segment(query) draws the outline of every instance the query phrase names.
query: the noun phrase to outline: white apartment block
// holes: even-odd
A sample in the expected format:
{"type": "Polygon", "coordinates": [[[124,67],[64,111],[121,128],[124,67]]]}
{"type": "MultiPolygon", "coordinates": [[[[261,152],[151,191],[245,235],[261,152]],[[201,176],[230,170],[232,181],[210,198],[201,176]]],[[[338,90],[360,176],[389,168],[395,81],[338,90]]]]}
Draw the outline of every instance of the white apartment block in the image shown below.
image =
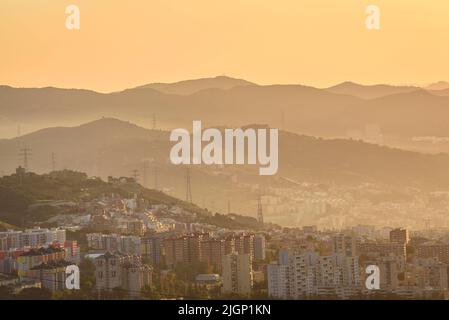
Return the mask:
{"type": "Polygon", "coordinates": [[[268,293],[270,297],[277,298],[286,298],[290,296],[291,288],[290,290],[291,284],[290,270],[289,265],[275,264],[269,264],[267,267],[268,289],[268,293]]]}
{"type": "Polygon", "coordinates": [[[144,264],[140,263],[131,263],[123,265],[121,270],[122,274],[121,278],[122,280],[122,289],[127,290],[130,296],[139,296],[144,289],[152,284],[152,268],[149,266],[144,264]]]}
{"type": "Polygon", "coordinates": [[[123,254],[141,255],[141,238],[137,236],[124,236],[116,234],[112,234],[108,235],[97,233],[87,234],[88,247],[92,249],[101,250],[112,252],[119,252],[123,254]]]}
{"type": "Polygon", "coordinates": [[[341,254],[335,254],[327,256],[321,256],[315,252],[310,252],[299,254],[292,254],[286,260],[284,252],[278,264],[269,265],[267,270],[268,278],[268,291],[270,296],[280,298],[301,298],[318,294],[325,292],[335,292],[336,289],[347,288],[353,288],[358,289],[360,286],[360,271],[357,257],[348,257],[341,254]]]}
{"type": "Polygon", "coordinates": [[[360,241],[359,240],[356,236],[352,235],[340,234],[338,234],[332,237],[332,245],[333,253],[335,254],[339,254],[347,256],[356,256],[357,254],[357,246],[360,241]]]}
{"type": "Polygon", "coordinates": [[[94,263],[96,268],[95,274],[96,280],[96,286],[98,290],[110,290],[121,286],[121,267],[126,261],[126,257],[116,254],[112,254],[108,252],[107,253],[95,259],[94,263]]]}
{"type": "Polygon", "coordinates": [[[35,228],[33,229],[27,229],[24,231],[15,231],[11,230],[4,232],[0,232],[0,238],[6,238],[6,250],[27,247],[37,248],[40,247],[45,247],[51,244],[56,243],[63,244],[66,240],[66,230],[58,228],[47,229],[35,228]]]}
{"type": "Polygon", "coordinates": [[[97,290],[102,291],[109,291],[115,288],[121,288],[127,291],[132,296],[139,296],[143,289],[152,284],[152,268],[149,266],[141,263],[140,257],[131,255],[113,254],[108,252],[94,259],[95,268],[96,286],[97,290]]]}
{"type": "Polygon", "coordinates": [[[233,293],[241,295],[246,296],[250,295],[253,283],[253,273],[252,269],[251,258],[249,254],[241,254],[233,253],[228,255],[224,255],[222,259],[222,280],[223,282],[222,293],[225,294],[233,293]]]}

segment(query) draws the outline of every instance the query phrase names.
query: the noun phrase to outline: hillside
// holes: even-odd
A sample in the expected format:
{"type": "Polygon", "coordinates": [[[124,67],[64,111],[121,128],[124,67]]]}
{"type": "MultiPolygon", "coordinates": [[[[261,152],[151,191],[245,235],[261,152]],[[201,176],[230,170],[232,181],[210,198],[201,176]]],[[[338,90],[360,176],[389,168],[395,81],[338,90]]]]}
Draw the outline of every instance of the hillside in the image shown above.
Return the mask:
{"type": "MultiPolygon", "coordinates": [[[[449,188],[449,156],[444,154],[429,155],[370,144],[355,140],[335,139],[323,139],[281,131],[279,138],[279,172],[273,177],[260,177],[255,166],[194,166],[190,168],[193,199],[195,204],[213,211],[227,212],[228,201],[232,200],[232,211],[255,217],[257,208],[257,186],[264,185],[280,188],[295,188],[288,180],[344,186],[355,186],[365,183],[373,183],[387,187],[402,188],[411,187],[428,190],[443,190],[449,188]]],[[[185,170],[183,166],[172,165],[168,160],[171,145],[166,131],[145,129],[128,122],[107,118],[103,118],[77,127],[67,127],[49,128],[17,138],[0,141],[0,170],[7,174],[13,173],[16,167],[22,163],[18,156],[20,149],[26,147],[33,151],[29,161],[30,170],[40,174],[52,171],[52,153],[55,154],[55,170],[69,169],[84,172],[91,176],[98,176],[105,179],[109,176],[131,176],[136,169],[139,183],[146,187],[161,190],[175,198],[184,199],[186,190],[185,170]]]]}
{"type": "Polygon", "coordinates": [[[17,227],[10,224],[6,223],[2,221],[0,221],[0,231],[13,230],[17,229],[17,227]]]}
{"type": "Polygon", "coordinates": [[[150,204],[164,204],[170,206],[176,206],[193,213],[197,214],[195,222],[202,222],[229,228],[245,228],[258,229],[264,227],[253,218],[241,216],[237,214],[227,215],[212,213],[195,205],[167,195],[160,191],[147,189],[132,181],[118,183],[106,182],[97,178],[90,178],[86,174],[73,171],[65,170],[40,175],[33,173],[27,173],[23,176],[16,174],[0,178],[0,220],[5,222],[0,222],[0,228],[15,228],[9,222],[21,227],[32,226],[36,222],[41,222],[55,215],[66,212],[50,206],[41,205],[47,202],[56,200],[71,201],[77,204],[81,199],[86,200],[96,199],[106,194],[117,194],[123,197],[131,197],[136,194],[144,199],[150,204]],[[32,206],[39,202],[40,206],[32,206]]]}
{"type": "Polygon", "coordinates": [[[449,82],[445,81],[438,81],[438,82],[430,84],[431,85],[426,86],[426,89],[429,90],[442,90],[449,89],[449,82]]]}
{"type": "Polygon", "coordinates": [[[402,86],[380,85],[363,85],[351,82],[343,82],[343,83],[327,88],[325,90],[334,93],[350,95],[361,98],[366,99],[371,99],[378,98],[389,95],[393,94],[404,93],[408,93],[420,89],[419,87],[409,86],[402,86]]]}
{"type": "MultiPolygon", "coordinates": [[[[153,169],[157,166],[159,170],[159,187],[175,187],[182,190],[180,186],[184,184],[184,169],[179,166],[171,165],[167,159],[172,145],[169,140],[169,132],[158,130],[149,130],[131,123],[111,118],[104,118],[76,127],[64,127],[48,128],[17,138],[0,141],[0,153],[3,159],[0,165],[0,171],[13,172],[20,162],[17,157],[22,147],[31,148],[30,169],[39,173],[51,171],[51,154],[55,152],[56,162],[56,169],[73,169],[93,175],[105,178],[110,175],[130,175],[133,169],[138,169],[140,174],[139,179],[143,182],[142,170],[144,161],[148,163],[148,186],[153,184],[153,169]],[[173,186],[167,183],[173,178],[173,186]]],[[[375,145],[359,141],[340,139],[323,139],[281,131],[279,139],[279,175],[291,176],[296,179],[310,179],[325,182],[333,181],[345,184],[348,176],[358,176],[360,181],[373,181],[390,184],[423,186],[436,188],[448,185],[449,178],[444,167],[449,167],[449,155],[428,155],[375,145]]],[[[216,168],[200,166],[192,169],[202,175],[208,182],[216,168]]],[[[223,169],[227,173],[241,172],[242,168],[235,166],[228,166],[223,169]]],[[[253,175],[257,171],[245,168],[248,174],[253,175]]]]}
{"type": "Polygon", "coordinates": [[[195,93],[202,90],[209,89],[220,89],[225,90],[233,88],[233,87],[251,85],[255,85],[255,84],[242,79],[236,79],[225,76],[218,76],[216,77],[181,81],[174,83],[154,83],[141,86],[136,88],[143,89],[148,89],[146,88],[154,89],[161,92],[169,94],[187,95],[195,93]]]}
{"type": "MultiPolygon", "coordinates": [[[[449,136],[449,130],[445,121],[449,116],[449,97],[442,92],[428,91],[414,87],[389,86],[385,85],[365,86],[347,82],[331,88],[321,89],[300,85],[254,85],[241,80],[224,77],[207,79],[189,80],[173,84],[155,84],[108,94],[102,94],[84,90],[48,88],[35,89],[0,87],[0,137],[16,137],[19,123],[23,134],[47,127],[64,126],[72,126],[103,117],[114,117],[133,122],[143,127],[152,128],[154,119],[156,128],[167,129],[178,127],[190,127],[192,120],[200,119],[208,126],[240,126],[249,123],[261,123],[302,134],[325,137],[345,137],[355,131],[365,134],[366,127],[372,124],[377,125],[386,145],[424,151],[431,147],[413,142],[413,138],[424,136],[445,137],[449,136]]],[[[443,151],[449,151],[449,145],[441,145],[443,151]]]]}

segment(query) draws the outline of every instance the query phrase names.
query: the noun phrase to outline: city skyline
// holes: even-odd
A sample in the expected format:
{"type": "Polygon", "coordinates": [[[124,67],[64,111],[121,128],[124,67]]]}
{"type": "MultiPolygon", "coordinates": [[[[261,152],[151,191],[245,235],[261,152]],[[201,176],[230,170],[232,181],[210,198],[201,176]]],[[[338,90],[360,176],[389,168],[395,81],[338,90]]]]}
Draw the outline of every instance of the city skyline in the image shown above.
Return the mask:
{"type": "MultiPolygon", "coordinates": [[[[160,309],[164,316],[226,318],[252,315],[269,316],[282,310],[302,314],[302,305],[310,300],[449,300],[449,1],[228,0],[0,0],[0,300],[142,300],[159,315],[155,300],[171,300],[160,309]],[[285,300],[297,300],[292,305],[296,312],[284,308],[285,300]]],[[[338,313],[334,308],[312,307],[316,316],[323,308],[338,313]]],[[[343,314],[354,313],[345,305],[343,314]]],[[[120,308],[127,314],[135,308],[120,308]]]]}

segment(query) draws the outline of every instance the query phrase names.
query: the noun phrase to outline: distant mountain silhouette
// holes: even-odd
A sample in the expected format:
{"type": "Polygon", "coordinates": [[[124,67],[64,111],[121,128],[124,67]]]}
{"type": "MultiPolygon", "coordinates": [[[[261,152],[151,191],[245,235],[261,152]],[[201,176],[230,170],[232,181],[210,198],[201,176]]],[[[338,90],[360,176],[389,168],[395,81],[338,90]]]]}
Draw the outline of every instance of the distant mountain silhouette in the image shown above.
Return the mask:
{"type": "Polygon", "coordinates": [[[449,89],[449,82],[444,81],[440,81],[429,85],[425,87],[428,90],[442,90],[449,89]]]}
{"type": "Polygon", "coordinates": [[[394,94],[411,92],[420,89],[419,87],[411,86],[394,86],[382,84],[376,85],[363,85],[352,82],[343,82],[343,83],[327,88],[326,90],[334,93],[351,95],[357,97],[365,99],[372,99],[394,94]]]}
{"type": "Polygon", "coordinates": [[[149,88],[157,90],[164,93],[172,94],[187,95],[192,94],[205,89],[222,89],[224,90],[239,86],[254,85],[256,84],[241,79],[237,79],[225,76],[219,76],[212,78],[206,78],[191,80],[180,81],[175,83],[155,83],[144,85],[137,88],[149,88]]]}
{"type": "Polygon", "coordinates": [[[441,96],[449,96],[449,88],[445,89],[439,90],[428,90],[428,92],[434,95],[441,96]]]}
{"type": "MultiPolygon", "coordinates": [[[[147,128],[153,128],[153,116],[156,121],[156,128],[172,129],[178,127],[190,128],[193,120],[202,120],[205,126],[241,126],[250,123],[262,123],[293,132],[322,137],[348,137],[350,132],[362,132],[362,139],[367,126],[373,124],[379,128],[380,133],[384,138],[384,144],[412,149],[425,148],[420,144],[412,142],[413,137],[427,136],[448,137],[449,97],[414,87],[374,86],[363,86],[351,83],[346,83],[329,89],[321,89],[300,85],[252,85],[243,80],[219,77],[210,79],[201,79],[182,82],[181,87],[188,84],[190,94],[171,94],[162,92],[152,88],[137,88],[106,94],[85,90],[48,88],[37,89],[0,87],[0,137],[15,136],[18,124],[22,125],[22,134],[46,127],[65,126],[72,126],[105,116],[127,120],[147,128]],[[215,83],[231,83],[237,86],[223,85],[213,84],[215,83]]],[[[176,87],[180,84],[166,85],[176,87]]]]}

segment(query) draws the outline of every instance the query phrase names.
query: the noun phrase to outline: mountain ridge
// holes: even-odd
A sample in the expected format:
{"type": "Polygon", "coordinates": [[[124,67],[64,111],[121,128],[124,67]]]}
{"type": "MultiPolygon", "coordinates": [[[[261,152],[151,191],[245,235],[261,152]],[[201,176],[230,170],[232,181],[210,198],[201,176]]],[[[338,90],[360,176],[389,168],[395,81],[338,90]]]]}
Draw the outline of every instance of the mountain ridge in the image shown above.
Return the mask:
{"type": "Polygon", "coordinates": [[[145,89],[149,88],[157,90],[164,93],[183,95],[189,95],[202,90],[207,89],[227,89],[232,88],[237,86],[250,85],[257,85],[253,83],[246,80],[242,79],[233,78],[225,76],[215,76],[217,77],[205,78],[194,79],[188,80],[184,80],[172,83],[152,83],[136,87],[135,89],[145,89]]]}
{"type": "Polygon", "coordinates": [[[398,86],[383,84],[368,85],[364,85],[356,83],[350,81],[346,81],[327,88],[323,88],[327,91],[335,93],[344,94],[350,95],[365,99],[373,99],[393,94],[402,93],[406,93],[421,89],[420,87],[412,86],[398,86]]]}
{"type": "MultiPolygon", "coordinates": [[[[106,94],[74,89],[18,89],[9,87],[0,89],[0,138],[14,136],[17,132],[17,125],[21,125],[23,131],[30,132],[44,127],[71,126],[102,117],[114,117],[132,122],[144,127],[153,127],[155,121],[158,128],[168,129],[190,126],[192,121],[200,119],[209,127],[227,126],[240,126],[249,123],[266,123],[273,127],[283,128],[289,131],[315,136],[330,137],[348,136],[348,131],[364,131],[366,126],[373,123],[378,126],[388,145],[412,148],[422,148],[411,140],[418,136],[431,136],[442,137],[449,136],[449,129],[443,120],[449,118],[449,98],[442,93],[437,95],[428,90],[412,87],[389,87],[385,85],[380,85],[381,90],[386,86],[391,90],[390,94],[369,99],[303,85],[235,85],[229,88],[204,88],[187,95],[164,93],[151,88],[143,89],[132,89],[106,94]],[[401,88],[400,92],[395,92],[396,88],[401,88]]],[[[348,82],[340,85],[363,87],[369,91],[373,88],[348,82]]]]}

